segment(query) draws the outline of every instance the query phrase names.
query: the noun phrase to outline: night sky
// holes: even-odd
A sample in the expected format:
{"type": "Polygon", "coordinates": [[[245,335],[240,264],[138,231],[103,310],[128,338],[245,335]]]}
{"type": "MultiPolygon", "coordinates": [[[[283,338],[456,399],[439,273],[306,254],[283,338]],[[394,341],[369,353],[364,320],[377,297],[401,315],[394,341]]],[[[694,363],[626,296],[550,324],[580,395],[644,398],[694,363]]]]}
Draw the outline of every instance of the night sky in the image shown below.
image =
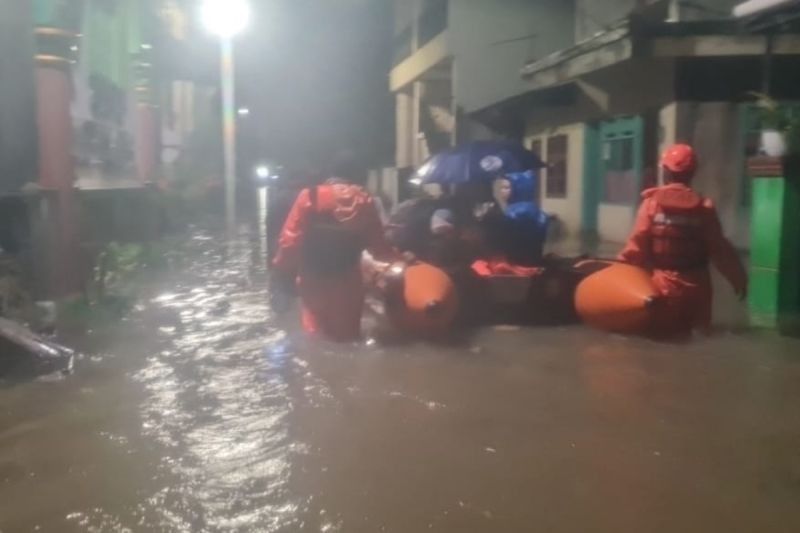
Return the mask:
{"type": "Polygon", "coordinates": [[[237,74],[239,101],[251,109],[252,114],[240,131],[241,148],[252,157],[262,157],[291,165],[322,163],[338,151],[353,151],[368,167],[391,164],[393,157],[393,103],[388,86],[392,39],[391,3],[387,0],[253,0],[254,19],[248,32],[237,41],[237,74]]]}

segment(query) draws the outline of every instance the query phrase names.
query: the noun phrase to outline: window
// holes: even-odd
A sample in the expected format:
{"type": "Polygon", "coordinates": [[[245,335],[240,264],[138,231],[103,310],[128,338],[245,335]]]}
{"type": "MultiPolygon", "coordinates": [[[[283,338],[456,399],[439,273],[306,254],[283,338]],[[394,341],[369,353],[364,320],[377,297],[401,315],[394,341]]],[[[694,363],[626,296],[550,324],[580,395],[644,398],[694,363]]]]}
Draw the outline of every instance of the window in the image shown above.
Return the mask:
{"type": "Polygon", "coordinates": [[[545,159],[548,165],[546,176],[546,198],[566,198],[567,194],[567,171],[568,149],[568,135],[558,135],[548,138],[547,145],[547,155],[545,159]]]}
{"type": "Polygon", "coordinates": [[[637,201],[638,191],[638,180],[636,174],[634,152],[636,140],[632,137],[620,137],[615,139],[608,140],[603,143],[603,163],[604,171],[602,176],[603,184],[603,202],[611,204],[632,204],[637,201]]]}

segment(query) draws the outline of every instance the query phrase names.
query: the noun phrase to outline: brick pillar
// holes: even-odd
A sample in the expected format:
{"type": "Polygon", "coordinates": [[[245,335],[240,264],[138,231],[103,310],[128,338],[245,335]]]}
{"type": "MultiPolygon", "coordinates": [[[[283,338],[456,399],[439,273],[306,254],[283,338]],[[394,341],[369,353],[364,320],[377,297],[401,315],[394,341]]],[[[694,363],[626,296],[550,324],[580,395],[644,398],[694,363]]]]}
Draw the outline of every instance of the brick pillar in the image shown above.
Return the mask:
{"type": "Polygon", "coordinates": [[[152,47],[140,49],[134,58],[134,69],[136,81],[136,96],[137,100],[135,118],[135,157],[137,176],[142,183],[151,183],[156,180],[160,162],[161,128],[159,109],[157,105],[158,100],[153,65],[154,61],[152,47]]]}
{"type": "Polygon", "coordinates": [[[138,103],[136,114],[136,131],[135,146],[137,177],[143,183],[150,183],[154,181],[158,165],[158,151],[159,123],[157,110],[154,106],[147,103],[138,103]]]}
{"type": "Polygon", "coordinates": [[[797,244],[800,240],[800,170],[797,161],[788,161],[777,158],[757,157],[748,161],[748,170],[753,182],[752,192],[753,196],[751,239],[751,259],[749,308],[753,324],[762,327],[777,328],[785,332],[796,332],[800,315],[800,248],[797,244]]]}
{"type": "Polygon", "coordinates": [[[43,193],[46,241],[44,256],[47,284],[46,292],[52,297],[56,298],[73,294],[81,289],[79,235],[79,222],[75,186],[75,171],[73,157],[73,126],[70,111],[72,95],[71,72],[71,57],[77,38],[75,34],[58,28],[40,27],[36,29],[38,49],[36,59],[37,119],[39,150],[39,186],[43,193]]]}

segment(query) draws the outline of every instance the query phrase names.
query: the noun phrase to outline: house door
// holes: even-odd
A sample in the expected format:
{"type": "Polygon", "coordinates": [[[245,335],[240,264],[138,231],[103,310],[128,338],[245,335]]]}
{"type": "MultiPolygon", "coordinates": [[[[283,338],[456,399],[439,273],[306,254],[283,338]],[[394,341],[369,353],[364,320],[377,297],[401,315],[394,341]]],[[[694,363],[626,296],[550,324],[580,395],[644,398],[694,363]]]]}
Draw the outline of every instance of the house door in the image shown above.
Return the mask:
{"type": "Polygon", "coordinates": [[[644,120],[640,117],[626,117],[603,122],[594,128],[587,128],[587,155],[585,177],[584,214],[584,230],[594,230],[603,239],[619,242],[624,241],[630,229],[642,186],[642,181],[644,154],[644,120]]]}

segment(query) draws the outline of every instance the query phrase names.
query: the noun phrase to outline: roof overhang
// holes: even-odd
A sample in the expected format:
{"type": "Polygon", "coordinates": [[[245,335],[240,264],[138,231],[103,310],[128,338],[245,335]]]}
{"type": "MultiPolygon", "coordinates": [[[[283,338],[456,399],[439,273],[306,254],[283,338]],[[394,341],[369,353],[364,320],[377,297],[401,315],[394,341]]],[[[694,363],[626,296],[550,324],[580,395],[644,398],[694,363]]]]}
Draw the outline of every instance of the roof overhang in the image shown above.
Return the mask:
{"type": "Polygon", "coordinates": [[[587,73],[601,69],[629,59],[633,56],[634,48],[630,20],[625,20],[613,28],[566,49],[554,53],[544,58],[526,65],[521,71],[522,77],[529,81],[533,88],[546,88],[565,83],[587,73]]]}
{"type": "Polygon", "coordinates": [[[425,77],[431,73],[435,73],[438,66],[452,58],[449,42],[449,33],[446,29],[436,37],[392,69],[389,78],[390,91],[396,92],[425,77]]]}
{"type": "MultiPolygon", "coordinates": [[[[678,37],[663,37],[652,40],[652,55],[656,57],[713,57],[736,56],[755,56],[767,54],[768,50],[770,37],[763,35],[746,35],[738,36],[710,35],[710,36],[678,37]]],[[[771,51],[772,55],[787,55],[800,54],[800,35],[780,35],[773,38],[771,51]]]]}
{"type": "Polygon", "coordinates": [[[783,24],[755,29],[733,19],[727,20],[688,22],[652,22],[640,23],[634,27],[634,19],[625,20],[613,28],[578,44],[526,65],[521,71],[521,76],[528,81],[531,90],[543,89],[572,81],[579,77],[635,57],[665,58],[692,57],[759,56],[770,52],[776,55],[800,55],[800,0],[792,0],[792,10],[779,10],[783,17],[783,24]]]}
{"type": "Polygon", "coordinates": [[[775,11],[800,5],[799,0],[748,0],[734,7],[733,12],[733,16],[739,18],[744,18],[763,15],[775,11]]]}
{"type": "Polygon", "coordinates": [[[774,31],[787,28],[800,19],[800,0],[752,0],[735,7],[733,14],[738,19],[740,25],[750,31],[774,31]]]}
{"type": "Polygon", "coordinates": [[[471,117],[497,131],[512,132],[519,134],[524,131],[525,122],[525,114],[520,111],[539,106],[566,106],[574,104],[578,97],[580,90],[576,83],[568,82],[543,89],[530,91],[513,97],[470,113],[471,117]]]}

